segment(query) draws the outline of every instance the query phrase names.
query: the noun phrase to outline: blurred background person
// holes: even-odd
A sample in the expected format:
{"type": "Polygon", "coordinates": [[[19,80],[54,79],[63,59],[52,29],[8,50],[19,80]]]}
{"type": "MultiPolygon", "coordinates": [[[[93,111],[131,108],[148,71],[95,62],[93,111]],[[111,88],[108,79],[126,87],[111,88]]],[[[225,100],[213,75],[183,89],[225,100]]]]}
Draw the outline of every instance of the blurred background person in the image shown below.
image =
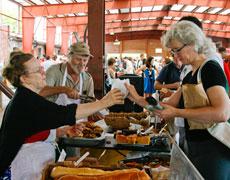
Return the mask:
{"type": "Polygon", "coordinates": [[[169,58],[169,60],[166,58],[165,59],[167,63],[169,61],[169,63],[164,66],[157,77],[154,86],[154,88],[159,91],[160,99],[162,99],[168,97],[172,95],[173,91],[177,90],[180,85],[181,79],[180,80],[180,75],[184,67],[181,62],[177,57],[174,57],[172,62],[169,58]]]}
{"type": "Polygon", "coordinates": [[[224,71],[227,78],[229,87],[230,87],[230,57],[227,56],[226,48],[222,47],[220,47],[219,46],[218,51],[220,54],[224,62],[224,71]]]}

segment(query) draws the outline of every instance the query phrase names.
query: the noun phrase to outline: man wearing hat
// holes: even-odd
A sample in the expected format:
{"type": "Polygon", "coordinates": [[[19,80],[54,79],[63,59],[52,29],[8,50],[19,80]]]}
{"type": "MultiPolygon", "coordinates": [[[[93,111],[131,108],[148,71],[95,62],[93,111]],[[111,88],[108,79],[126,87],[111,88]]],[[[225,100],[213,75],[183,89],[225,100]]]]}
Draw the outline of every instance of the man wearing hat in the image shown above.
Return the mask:
{"type": "MultiPolygon", "coordinates": [[[[70,45],[69,51],[67,55],[69,61],[58,64],[52,65],[46,72],[46,79],[47,85],[44,89],[40,91],[40,95],[57,104],[62,105],[66,105],[75,103],[76,104],[80,104],[81,100],[79,99],[79,95],[84,95],[94,97],[94,85],[92,77],[89,73],[85,71],[85,69],[89,60],[92,56],[90,53],[89,47],[86,43],[82,42],[78,42],[70,45]]],[[[56,131],[54,129],[49,137],[48,141],[54,141],[56,137],[57,132],[57,136],[61,136],[66,130],[66,128],[61,128],[56,131]]]]}
{"type": "Polygon", "coordinates": [[[82,42],[78,42],[71,45],[69,49],[68,55],[68,59],[67,63],[63,63],[54,65],[49,68],[46,72],[46,79],[48,87],[45,87],[40,93],[40,95],[45,96],[49,100],[56,103],[65,105],[73,99],[77,100],[80,94],[94,97],[94,85],[92,77],[89,73],[85,71],[87,65],[89,60],[92,55],[90,54],[89,47],[86,43],[82,42]],[[67,98],[68,96],[68,100],[64,99],[65,98],[59,96],[64,93],[67,98]]]}

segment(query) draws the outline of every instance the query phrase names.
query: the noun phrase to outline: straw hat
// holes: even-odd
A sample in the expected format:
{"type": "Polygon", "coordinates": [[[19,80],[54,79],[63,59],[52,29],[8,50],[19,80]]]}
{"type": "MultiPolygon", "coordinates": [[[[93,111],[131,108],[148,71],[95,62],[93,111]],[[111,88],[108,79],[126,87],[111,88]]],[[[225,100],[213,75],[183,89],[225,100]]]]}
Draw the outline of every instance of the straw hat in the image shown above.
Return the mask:
{"type": "Polygon", "coordinates": [[[79,55],[84,55],[82,56],[87,55],[93,57],[92,53],[91,55],[90,53],[90,49],[88,45],[86,43],[82,42],[79,41],[79,42],[72,44],[69,49],[69,53],[67,54],[72,55],[74,54],[79,55]]]}

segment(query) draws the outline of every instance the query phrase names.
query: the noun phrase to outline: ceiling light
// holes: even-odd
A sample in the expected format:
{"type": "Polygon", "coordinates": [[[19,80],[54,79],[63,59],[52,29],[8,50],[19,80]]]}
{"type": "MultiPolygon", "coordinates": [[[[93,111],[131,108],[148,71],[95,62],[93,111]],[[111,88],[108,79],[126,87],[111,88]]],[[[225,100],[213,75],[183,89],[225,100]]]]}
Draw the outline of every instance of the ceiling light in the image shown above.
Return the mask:
{"type": "Polygon", "coordinates": [[[206,23],[210,23],[212,21],[208,20],[206,20],[202,22],[206,23]]]}
{"type": "Polygon", "coordinates": [[[86,16],[88,14],[84,13],[77,13],[78,16],[86,16]]]}
{"type": "Polygon", "coordinates": [[[124,9],[120,9],[121,13],[129,13],[129,8],[122,8],[124,9]]]}
{"type": "Polygon", "coordinates": [[[174,20],[178,20],[177,21],[181,19],[181,17],[174,17],[174,20]]]}
{"type": "Polygon", "coordinates": [[[148,18],[140,18],[140,20],[148,20],[148,18]]]}
{"type": "Polygon", "coordinates": [[[190,12],[196,8],[198,6],[192,5],[188,5],[181,11],[190,12]]]}
{"type": "Polygon", "coordinates": [[[155,48],[155,53],[162,53],[162,48],[155,48]]]}
{"type": "Polygon", "coordinates": [[[164,5],[156,5],[158,6],[153,6],[152,12],[153,11],[158,11],[162,10],[163,6],[164,5]]]}
{"type": "Polygon", "coordinates": [[[113,45],[120,45],[120,42],[117,38],[116,36],[115,42],[114,40],[113,45]]]}
{"type": "Polygon", "coordinates": [[[223,22],[219,21],[215,21],[214,24],[221,24],[223,22]]]}
{"type": "Polygon", "coordinates": [[[169,20],[173,19],[172,18],[172,16],[164,16],[164,19],[169,20]]]}
{"type": "Polygon", "coordinates": [[[131,8],[131,12],[140,12],[141,11],[141,7],[133,7],[135,8],[131,8]]]}
{"type": "Polygon", "coordinates": [[[114,35],[114,32],[113,31],[108,34],[113,35],[114,35]]]}
{"type": "Polygon", "coordinates": [[[121,20],[113,20],[113,22],[121,22],[121,20]]]}
{"type": "Polygon", "coordinates": [[[142,7],[142,12],[151,11],[153,8],[153,6],[144,6],[146,7],[142,7]]]}
{"type": "Polygon", "coordinates": [[[180,4],[174,4],[170,9],[170,10],[174,11],[178,11],[185,5],[180,4]]]}
{"type": "Polygon", "coordinates": [[[68,14],[68,16],[74,17],[76,15],[74,14],[68,14]]]}
{"type": "Polygon", "coordinates": [[[61,15],[56,15],[59,17],[66,17],[64,15],[60,14],[61,15]]]}
{"type": "Polygon", "coordinates": [[[220,11],[221,10],[223,9],[221,8],[215,8],[211,9],[208,13],[210,14],[214,14],[220,11]]]}
{"type": "Polygon", "coordinates": [[[149,20],[156,20],[156,17],[149,17],[149,20]]]}
{"type": "Polygon", "coordinates": [[[140,19],[136,18],[132,18],[131,21],[138,21],[140,19]]]}
{"type": "Polygon", "coordinates": [[[230,13],[230,9],[227,9],[223,11],[219,14],[224,15],[228,15],[230,13]]]}
{"type": "Polygon", "coordinates": [[[208,9],[210,7],[204,6],[202,6],[198,8],[195,12],[202,13],[208,9]]]}
{"type": "Polygon", "coordinates": [[[119,13],[118,9],[113,9],[109,10],[110,14],[118,14],[119,13]]]}

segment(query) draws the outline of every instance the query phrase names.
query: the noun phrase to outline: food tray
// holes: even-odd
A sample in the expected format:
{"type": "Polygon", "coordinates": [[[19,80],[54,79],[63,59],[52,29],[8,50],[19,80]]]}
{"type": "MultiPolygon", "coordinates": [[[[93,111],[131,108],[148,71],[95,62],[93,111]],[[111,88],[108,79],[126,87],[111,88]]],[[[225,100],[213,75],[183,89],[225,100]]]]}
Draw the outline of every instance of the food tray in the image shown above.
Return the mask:
{"type": "Polygon", "coordinates": [[[155,149],[156,152],[161,152],[159,151],[168,152],[171,150],[170,143],[170,141],[168,137],[164,136],[153,136],[150,141],[150,145],[138,144],[133,144],[121,143],[117,143],[116,141],[116,146],[122,147],[133,148],[131,147],[140,149],[142,148],[145,148],[145,150],[150,149],[155,149]]]}
{"type": "Polygon", "coordinates": [[[79,146],[79,147],[83,146],[88,147],[97,146],[105,143],[105,133],[102,133],[101,137],[95,138],[89,138],[75,137],[71,138],[67,137],[60,137],[58,140],[59,143],[71,146],[79,146]]]}

